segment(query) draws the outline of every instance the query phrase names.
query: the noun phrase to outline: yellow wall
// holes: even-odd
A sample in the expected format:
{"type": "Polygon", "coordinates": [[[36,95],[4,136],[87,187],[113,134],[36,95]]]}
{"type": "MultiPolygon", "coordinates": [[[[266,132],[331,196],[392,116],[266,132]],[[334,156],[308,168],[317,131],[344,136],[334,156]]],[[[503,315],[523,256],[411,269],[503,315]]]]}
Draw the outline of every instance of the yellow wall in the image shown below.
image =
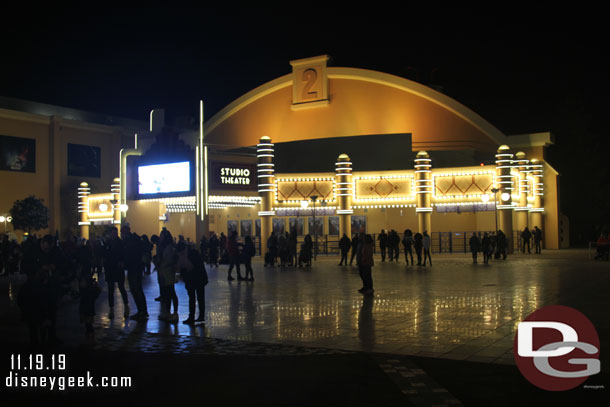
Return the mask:
{"type": "Polygon", "coordinates": [[[264,136],[269,136],[273,142],[280,142],[374,134],[393,134],[412,133],[413,150],[458,149],[471,148],[493,152],[499,143],[503,145],[505,136],[473,112],[442,94],[402,78],[371,71],[342,68],[328,68],[329,80],[330,102],[327,106],[302,110],[292,110],[292,80],[290,76],[281,78],[253,91],[226,108],[206,123],[207,134],[206,139],[213,144],[236,146],[253,146],[264,136]]]}
{"type": "MultiPolygon", "coordinates": [[[[120,149],[124,144],[128,144],[130,131],[126,129],[52,117],[0,109],[0,135],[36,139],[36,173],[24,173],[9,171],[0,171],[0,183],[3,189],[0,199],[0,214],[7,213],[15,201],[31,195],[44,199],[44,204],[49,208],[49,229],[37,231],[38,235],[59,232],[62,238],[72,233],[78,233],[77,190],[80,183],[84,181],[88,183],[92,193],[100,193],[109,192],[113,179],[118,176],[119,162],[118,158],[120,149]],[[100,147],[101,178],[74,177],[67,175],[67,147],[68,143],[100,147]]],[[[13,229],[7,224],[7,230],[13,229]]]]}

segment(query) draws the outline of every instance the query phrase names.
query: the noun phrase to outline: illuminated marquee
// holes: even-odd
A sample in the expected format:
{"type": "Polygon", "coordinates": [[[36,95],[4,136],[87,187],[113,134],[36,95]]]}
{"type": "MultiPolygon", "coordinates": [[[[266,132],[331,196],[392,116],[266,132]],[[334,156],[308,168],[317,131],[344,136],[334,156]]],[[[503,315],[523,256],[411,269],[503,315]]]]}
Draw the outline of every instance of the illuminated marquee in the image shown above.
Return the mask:
{"type": "Polygon", "coordinates": [[[256,190],[257,188],[256,176],[257,176],[256,166],[247,164],[224,162],[212,162],[211,165],[210,184],[212,189],[217,189],[256,190]]]}

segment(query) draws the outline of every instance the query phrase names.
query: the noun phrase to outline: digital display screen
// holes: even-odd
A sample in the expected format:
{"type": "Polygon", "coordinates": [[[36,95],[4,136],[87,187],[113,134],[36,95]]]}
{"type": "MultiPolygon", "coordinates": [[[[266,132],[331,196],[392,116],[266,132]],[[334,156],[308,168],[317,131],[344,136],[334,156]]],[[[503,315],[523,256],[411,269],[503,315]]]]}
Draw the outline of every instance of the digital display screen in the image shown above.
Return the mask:
{"type": "Polygon", "coordinates": [[[141,195],[180,192],[186,192],[190,191],[190,163],[186,161],[182,162],[142,166],[138,167],[138,193],[141,195]]]}

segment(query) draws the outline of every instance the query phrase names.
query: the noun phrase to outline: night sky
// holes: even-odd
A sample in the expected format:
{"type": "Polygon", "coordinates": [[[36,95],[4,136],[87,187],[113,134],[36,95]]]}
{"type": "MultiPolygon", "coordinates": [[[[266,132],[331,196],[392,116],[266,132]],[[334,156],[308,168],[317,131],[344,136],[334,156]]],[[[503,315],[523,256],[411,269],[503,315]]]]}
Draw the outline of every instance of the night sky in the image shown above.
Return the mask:
{"type": "Polygon", "coordinates": [[[204,98],[207,119],[235,99],[254,88],[291,71],[289,60],[325,54],[331,56],[330,66],[356,67],[386,72],[436,87],[482,116],[506,134],[552,131],[557,144],[549,149],[547,159],[561,174],[561,206],[570,217],[574,239],[585,240],[598,226],[609,223],[610,177],[606,157],[610,149],[605,98],[609,88],[609,69],[601,11],[552,13],[546,9],[515,16],[498,9],[488,14],[467,15],[453,11],[435,12],[404,9],[362,16],[331,15],[323,10],[302,8],[282,16],[245,9],[236,14],[220,14],[202,9],[165,10],[107,9],[96,13],[58,10],[33,16],[25,12],[5,17],[0,28],[0,96],[19,98],[146,121],[151,108],[165,108],[169,123],[181,116],[198,117],[198,101],[204,98]]]}

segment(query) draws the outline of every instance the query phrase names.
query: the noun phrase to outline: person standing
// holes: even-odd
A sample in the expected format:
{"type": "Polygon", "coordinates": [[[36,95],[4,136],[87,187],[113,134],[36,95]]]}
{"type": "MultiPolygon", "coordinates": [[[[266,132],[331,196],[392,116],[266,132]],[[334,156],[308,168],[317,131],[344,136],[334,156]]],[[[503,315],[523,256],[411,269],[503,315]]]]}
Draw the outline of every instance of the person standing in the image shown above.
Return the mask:
{"type": "Polygon", "coordinates": [[[507,256],[507,240],[506,236],[502,230],[498,230],[497,237],[497,257],[498,259],[501,255],[503,260],[506,260],[507,256]]]}
{"type": "Polygon", "coordinates": [[[402,243],[404,248],[405,254],[405,260],[408,266],[409,262],[408,256],[410,256],[411,261],[411,265],[414,265],[413,253],[412,249],[413,243],[413,234],[411,230],[410,229],[406,229],[403,236],[402,243]]]}
{"type": "Polygon", "coordinates": [[[268,262],[267,263],[272,267],[274,267],[277,256],[277,252],[278,240],[273,231],[271,234],[267,241],[267,245],[269,256],[268,262]]]}
{"type": "Polygon", "coordinates": [[[416,265],[420,266],[422,265],[421,261],[422,261],[423,238],[423,236],[421,233],[417,232],[414,236],[414,244],[413,244],[418,260],[418,264],[416,265]]]}
{"type": "Polygon", "coordinates": [[[357,254],[358,245],[359,241],[359,237],[358,233],[355,233],[353,239],[352,237],[351,246],[352,249],[350,261],[350,266],[352,265],[353,261],[357,254]]]}
{"type": "Polygon", "coordinates": [[[208,242],[208,265],[218,267],[218,261],[219,249],[220,243],[218,238],[213,230],[210,234],[210,238],[208,242]]]}
{"type": "Polygon", "coordinates": [[[431,252],[431,241],[430,237],[427,232],[428,231],[424,231],[423,235],[422,244],[424,259],[423,265],[426,266],[426,260],[429,259],[429,263],[431,267],[432,264],[430,250],[431,252]]]}
{"type": "Polygon", "coordinates": [[[182,275],[189,298],[189,315],[187,319],[182,322],[185,324],[191,325],[197,322],[205,322],[205,286],[208,282],[208,278],[203,259],[199,252],[188,245],[184,243],[179,243],[176,248],[176,252],[178,257],[177,263],[182,275]],[[195,313],[196,305],[198,305],[199,311],[199,317],[195,320],[195,313]]]}
{"type": "Polygon", "coordinates": [[[179,321],[178,312],[178,299],[174,287],[176,280],[175,268],[176,264],[174,242],[170,232],[165,229],[160,233],[157,257],[158,255],[156,267],[158,271],[158,276],[161,293],[162,310],[159,316],[159,320],[175,323],[179,321]],[[171,307],[173,303],[174,313],[171,313],[171,307]]]}
{"type": "Polygon", "coordinates": [[[200,246],[199,249],[201,257],[205,265],[208,259],[208,240],[205,235],[203,235],[200,242],[200,246]]]}
{"type": "MultiPolygon", "coordinates": [[[[386,254],[386,250],[388,242],[388,235],[384,232],[386,231],[382,229],[377,239],[379,241],[379,245],[380,249],[382,262],[385,262],[386,254]]],[[[392,258],[390,254],[390,262],[392,258]]]]}
{"type": "Polygon", "coordinates": [[[152,256],[153,244],[148,238],[146,234],[141,235],[143,254],[142,260],[144,265],[144,273],[148,275],[151,274],[151,268],[152,256]]]}
{"type": "Polygon", "coordinates": [[[235,265],[238,277],[238,281],[242,281],[243,279],[240,268],[239,253],[239,245],[237,241],[237,232],[233,231],[230,236],[228,240],[227,247],[227,251],[229,259],[228,280],[233,282],[232,271],[235,265]]]}
{"type": "Polygon", "coordinates": [[[542,234],[542,230],[535,226],[534,229],[533,233],[533,237],[535,249],[535,253],[537,254],[541,254],[541,248],[542,234]]]}
{"type": "Polygon", "coordinates": [[[359,252],[357,261],[361,278],[362,279],[363,287],[359,290],[362,294],[371,295],[374,293],[372,276],[372,268],[374,265],[373,250],[374,240],[369,234],[362,236],[359,242],[358,252],[359,252]]]}
{"type": "Polygon", "coordinates": [[[477,257],[478,253],[481,249],[481,245],[478,237],[474,231],[469,242],[470,248],[471,254],[472,252],[473,263],[476,264],[477,262],[477,257]]]}
{"type": "Polygon", "coordinates": [[[124,317],[129,318],[129,305],[127,293],[125,288],[124,255],[123,245],[118,235],[118,229],[115,227],[111,227],[109,233],[106,244],[105,261],[105,277],[108,288],[108,296],[109,312],[108,316],[110,319],[114,318],[114,298],[115,284],[118,286],[124,306],[124,317]]]}
{"type": "Polygon", "coordinates": [[[130,290],[137,308],[137,313],[131,316],[132,319],[147,319],[148,317],[146,298],[143,289],[142,283],[144,267],[142,260],[145,254],[142,241],[138,235],[131,232],[129,224],[125,223],[121,228],[124,257],[124,265],[127,270],[127,274],[130,290]]]}
{"type": "Polygon", "coordinates": [[[219,253],[221,261],[221,263],[223,263],[224,259],[227,249],[227,237],[223,234],[225,233],[221,232],[219,240],[219,253]]]}
{"type": "Polygon", "coordinates": [[[481,243],[482,245],[482,250],[484,258],[484,264],[488,264],[489,261],[493,252],[492,244],[491,239],[488,234],[489,233],[485,232],[481,243]]]}
{"type": "Polygon", "coordinates": [[[243,249],[243,257],[245,269],[245,280],[250,281],[254,281],[252,265],[251,266],[252,257],[255,255],[256,251],[252,238],[249,235],[245,237],[245,243],[243,249]]]}
{"type": "Polygon", "coordinates": [[[528,228],[526,226],[525,228],[521,234],[521,238],[523,242],[522,252],[525,253],[525,250],[527,246],[528,255],[529,254],[531,254],[530,242],[532,235],[528,228]]]}
{"type": "Polygon", "coordinates": [[[88,344],[94,344],[94,332],[93,323],[95,315],[95,303],[100,294],[101,290],[97,282],[90,273],[85,273],[81,275],[79,283],[80,301],[79,306],[80,320],[85,326],[86,339],[88,344]]]}
{"type": "Polygon", "coordinates": [[[288,240],[289,254],[289,265],[294,266],[296,267],[298,263],[297,248],[297,232],[295,227],[291,232],[288,240]]]}
{"type": "Polygon", "coordinates": [[[342,266],[345,260],[345,265],[347,265],[348,261],[347,259],[349,250],[351,246],[351,242],[348,236],[344,233],[342,238],[340,239],[339,243],[339,247],[341,254],[341,260],[338,266],[342,266]]]}

